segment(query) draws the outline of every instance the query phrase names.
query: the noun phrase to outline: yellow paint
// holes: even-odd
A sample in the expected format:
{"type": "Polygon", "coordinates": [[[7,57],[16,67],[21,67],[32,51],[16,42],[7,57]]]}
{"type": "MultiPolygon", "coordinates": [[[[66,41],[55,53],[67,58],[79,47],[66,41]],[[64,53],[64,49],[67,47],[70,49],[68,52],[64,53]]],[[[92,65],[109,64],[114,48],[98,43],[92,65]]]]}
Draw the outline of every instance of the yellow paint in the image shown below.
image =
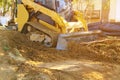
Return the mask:
{"type": "Polygon", "coordinates": [[[42,12],[42,13],[47,15],[48,16],[52,18],[50,19],[53,19],[56,23],[57,24],[58,24],[63,34],[64,33],[66,32],[66,27],[64,23],[62,18],[54,11],[50,10],[49,9],[45,7],[35,3],[29,0],[22,0],[22,2],[26,5],[30,6],[32,8],[37,12],[38,11],[42,12]]]}
{"type": "Polygon", "coordinates": [[[17,16],[17,20],[16,20],[18,24],[18,31],[21,31],[22,28],[27,21],[29,17],[29,15],[24,6],[25,5],[19,4],[18,5],[18,10],[17,14],[18,12],[17,16]]]}
{"type": "Polygon", "coordinates": [[[83,17],[82,13],[81,13],[78,11],[74,11],[74,15],[73,18],[77,20],[77,21],[82,23],[83,27],[85,30],[85,31],[89,31],[88,30],[87,24],[84,18],[83,17]]]}
{"type": "MultiPolygon", "coordinates": [[[[48,28],[60,33],[66,33],[67,29],[66,31],[66,27],[67,27],[69,22],[68,22],[56,12],[45,7],[41,5],[35,3],[30,0],[22,0],[22,1],[24,5],[20,4],[18,4],[18,15],[17,19],[18,27],[19,29],[17,30],[21,31],[22,28],[27,21],[29,17],[29,15],[24,6],[25,5],[26,5],[31,8],[34,9],[35,12],[39,11],[40,12],[47,15],[48,16],[54,21],[55,21],[55,26],[49,24],[41,20],[38,21],[43,25],[45,25],[45,27],[49,27],[48,28]]],[[[87,31],[88,31],[87,25],[85,20],[83,18],[80,12],[75,12],[73,19],[74,17],[77,21],[78,22],[82,23],[80,22],[82,22],[84,30],[87,31]]]]}
{"type": "Polygon", "coordinates": [[[40,23],[45,26],[52,30],[57,32],[61,32],[59,29],[54,26],[51,25],[41,20],[39,20],[40,23]]]}

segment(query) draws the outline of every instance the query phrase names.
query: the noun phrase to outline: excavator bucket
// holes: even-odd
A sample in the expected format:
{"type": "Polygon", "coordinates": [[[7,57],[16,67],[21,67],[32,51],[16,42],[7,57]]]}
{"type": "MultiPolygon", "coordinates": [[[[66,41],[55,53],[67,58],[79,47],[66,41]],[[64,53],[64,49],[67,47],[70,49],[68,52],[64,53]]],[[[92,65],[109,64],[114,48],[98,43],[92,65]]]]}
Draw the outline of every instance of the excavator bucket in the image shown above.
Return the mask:
{"type": "Polygon", "coordinates": [[[70,43],[72,41],[73,43],[73,41],[77,43],[78,42],[86,42],[93,41],[97,39],[101,33],[101,31],[99,30],[95,30],[97,31],[91,31],[81,32],[77,32],[71,33],[61,34],[59,35],[57,44],[56,49],[61,50],[67,50],[68,48],[69,41],[70,43]]]}

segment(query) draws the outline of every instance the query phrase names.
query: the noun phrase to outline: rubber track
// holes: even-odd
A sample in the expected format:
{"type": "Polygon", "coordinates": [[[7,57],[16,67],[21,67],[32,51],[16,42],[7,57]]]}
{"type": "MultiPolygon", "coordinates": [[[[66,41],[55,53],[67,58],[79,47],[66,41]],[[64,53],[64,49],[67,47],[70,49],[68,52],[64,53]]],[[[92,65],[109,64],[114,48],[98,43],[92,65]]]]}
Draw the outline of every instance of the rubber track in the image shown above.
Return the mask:
{"type": "Polygon", "coordinates": [[[38,30],[44,33],[52,38],[53,45],[50,47],[56,47],[57,42],[59,33],[56,32],[42,25],[38,22],[27,22],[24,26],[21,32],[26,34],[27,32],[28,34],[27,30],[27,26],[25,25],[29,25],[38,30]]]}

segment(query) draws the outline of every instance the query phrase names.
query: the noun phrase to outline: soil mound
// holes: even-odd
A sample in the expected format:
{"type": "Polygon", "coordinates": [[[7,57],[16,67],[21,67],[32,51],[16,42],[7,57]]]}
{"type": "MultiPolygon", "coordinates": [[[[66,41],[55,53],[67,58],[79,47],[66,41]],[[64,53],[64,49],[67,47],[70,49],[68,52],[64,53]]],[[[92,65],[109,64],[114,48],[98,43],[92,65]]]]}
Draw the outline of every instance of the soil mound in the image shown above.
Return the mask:
{"type": "MultiPolygon", "coordinates": [[[[25,35],[15,31],[0,31],[0,79],[3,80],[80,80],[82,76],[78,76],[83,74],[79,72],[63,71],[54,69],[50,69],[42,67],[38,67],[37,65],[37,61],[40,65],[40,63],[49,63],[58,61],[71,60],[80,60],[82,59],[95,61],[106,62],[113,64],[113,63],[118,65],[120,62],[120,42],[119,38],[113,38],[109,39],[104,38],[103,40],[93,42],[85,43],[79,43],[79,45],[73,42],[70,42],[69,45],[69,50],[65,51],[56,50],[55,48],[47,48],[43,46],[40,43],[36,42],[29,41],[28,37],[25,35]]],[[[95,75],[97,75],[96,72],[95,75]]],[[[85,80],[84,78],[83,80],[85,80]]],[[[94,80],[96,80],[95,78],[94,80]]],[[[86,75],[85,76],[86,78],[86,75]]]]}

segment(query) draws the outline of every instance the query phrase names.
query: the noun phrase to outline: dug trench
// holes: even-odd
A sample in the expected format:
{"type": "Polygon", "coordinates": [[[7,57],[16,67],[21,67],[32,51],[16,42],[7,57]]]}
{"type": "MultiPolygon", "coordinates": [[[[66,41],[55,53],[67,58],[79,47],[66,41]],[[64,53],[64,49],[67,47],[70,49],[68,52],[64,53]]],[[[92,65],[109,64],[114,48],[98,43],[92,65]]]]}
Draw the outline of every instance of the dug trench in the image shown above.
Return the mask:
{"type": "Polygon", "coordinates": [[[3,80],[119,80],[120,78],[120,39],[116,37],[106,37],[101,39],[97,41],[86,43],[81,44],[81,43],[77,44],[73,42],[70,42],[68,46],[69,46],[69,50],[65,51],[57,50],[54,48],[47,48],[43,46],[40,43],[36,42],[30,42],[26,35],[19,33],[21,32],[13,31],[0,31],[0,79],[3,80]]]}

